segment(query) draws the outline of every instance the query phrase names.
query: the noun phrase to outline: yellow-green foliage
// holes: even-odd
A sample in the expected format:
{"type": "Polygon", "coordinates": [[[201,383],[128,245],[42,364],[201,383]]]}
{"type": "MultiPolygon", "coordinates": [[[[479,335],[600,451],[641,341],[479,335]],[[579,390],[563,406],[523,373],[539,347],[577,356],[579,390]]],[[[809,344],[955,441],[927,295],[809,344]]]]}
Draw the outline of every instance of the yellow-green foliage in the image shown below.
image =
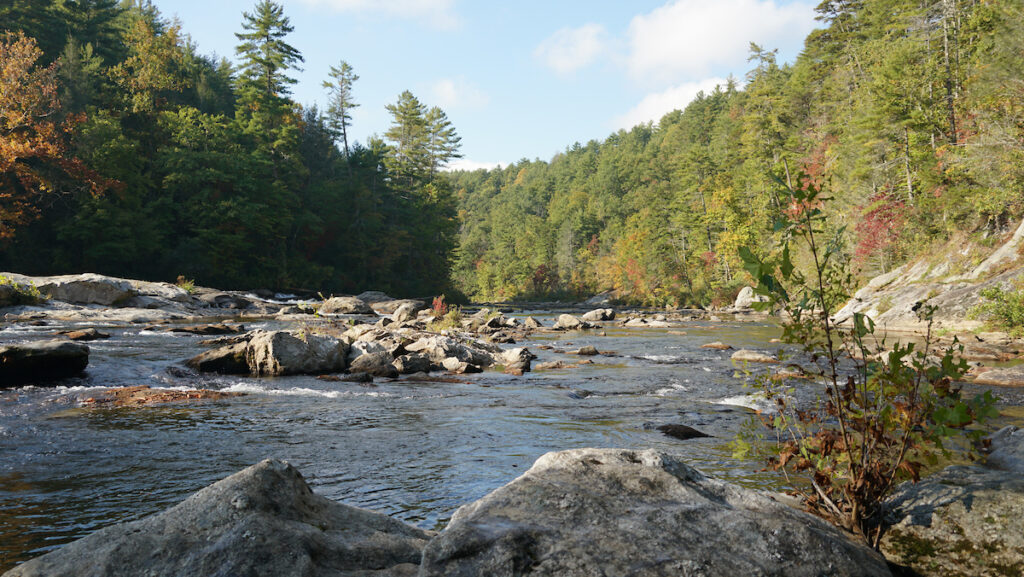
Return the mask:
{"type": "Polygon", "coordinates": [[[182,275],[178,275],[176,282],[176,286],[186,291],[187,293],[192,294],[195,292],[195,283],[194,279],[187,279],[182,275]]]}
{"type": "Polygon", "coordinates": [[[1024,336],[1024,278],[1018,278],[1014,283],[1014,288],[1008,291],[999,286],[994,286],[983,290],[980,295],[986,300],[971,309],[970,314],[972,318],[978,318],[986,320],[994,328],[1005,331],[1016,336],[1024,336]]]}
{"type": "Polygon", "coordinates": [[[446,312],[441,316],[437,317],[427,326],[428,330],[439,332],[452,329],[461,329],[462,313],[461,308],[453,305],[449,305],[446,312]]]}
{"type": "Polygon", "coordinates": [[[30,283],[27,285],[17,283],[7,276],[0,275],[0,285],[7,285],[14,288],[13,296],[9,305],[29,305],[38,304],[48,298],[41,294],[39,290],[34,284],[30,283]]]}

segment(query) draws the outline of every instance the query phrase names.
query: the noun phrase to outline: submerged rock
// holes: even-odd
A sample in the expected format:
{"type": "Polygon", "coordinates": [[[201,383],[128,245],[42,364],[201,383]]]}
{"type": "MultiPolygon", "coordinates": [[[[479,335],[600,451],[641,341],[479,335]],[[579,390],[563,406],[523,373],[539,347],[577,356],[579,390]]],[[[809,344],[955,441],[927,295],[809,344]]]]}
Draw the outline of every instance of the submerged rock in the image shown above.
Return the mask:
{"type": "Polygon", "coordinates": [[[706,349],[721,350],[731,350],[733,347],[718,341],[707,343],[700,347],[706,349]]]}
{"type": "Polygon", "coordinates": [[[891,575],[882,557],[821,520],[777,502],[768,495],[711,479],[673,457],[651,450],[581,449],[543,455],[522,477],[457,511],[446,529],[429,543],[423,553],[421,577],[519,575],[573,577],[608,575],[640,577],[693,575],[736,577],[742,575],[777,576],[858,576],[891,575]]]}
{"type": "Polygon", "coordinates": [[[266,460],[205,488],[169,510],[137,521],[111,526],[12,569],[3,577],[173,577],[182,576],[324,577],[415,576],[421,550],[431,534],[384,515],[330,501],[313,493],[297,470],[282,461],[266,460]]]}
{"type": "Polygon", "coordinates": [[[244,395],[242,393],[218,391],[205,389],[189,390],[165,389],[154,389],[145,385],[140,386],[113,388],[83,399],[83,403],[90,406],[136,407],[159,404],[190,402],[209,400],[220,400],[244,395]]]}
{"type": "Polygon", "coordinates": [[[572,368],[578,368],[578,364],[567,363],[563,361],[549,361],[540,363],[534,366],[534,369],[542,371],[547,370],[554,370],[572,368]]]}
{"type": "Polygon", "coordinates": [[[657,430],[668,436],[682,440],[686,440],[696,438],[711,437],[709,435],[691,427],[686,425],[676,424],[666,424],[656,427],[657,430]]]}
{"type": "Polygon", "coordinates": [[[61,339],[57,340],[11,345],[0,345],[0,388],[25,384],[49,381],[76,376],[87,367],[89,358],[89,346],[61,339]]]}
{"type": "Polygon", "coordinates": [[[976,467],[953,466],[916,483],[903,483],[888,502],[892,524],[882,539],[881,550],[891,561],[908,567],[922,575],[940,575],[947,577],[994,575],[1018,575],[1024,564],[1024,480],[1019,472],[998,471],[976,467]]]}
{"type": "Polygon", "coordinates": [[[55,334],[63,336],[73,341],[90,341],[110,338],[110,334],[103,333],[94,328],[89,328],[77,330],[59,331],[55,334]]]}
{"type": "Polygon", "coordinates": [[[232,326],[221,323],[214,324],[187,326],[179,326],[168,329],[169,332],[190,334],[194,335],[207,336],[226,335],[243,333],[245,329],[243,325],[232,326]]]}

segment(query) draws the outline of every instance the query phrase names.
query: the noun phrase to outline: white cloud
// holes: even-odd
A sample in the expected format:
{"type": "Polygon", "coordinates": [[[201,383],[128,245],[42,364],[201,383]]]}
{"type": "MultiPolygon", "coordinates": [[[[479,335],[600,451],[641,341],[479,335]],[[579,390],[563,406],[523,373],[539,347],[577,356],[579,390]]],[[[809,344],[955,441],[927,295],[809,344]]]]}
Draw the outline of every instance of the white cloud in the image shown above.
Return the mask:
{"type": "Polygon", "coordinates": [[[798,42],[814,28],[814,2],[800,1],[780,6],[775,0],[675,0],[648,13],[634,17],[628,29],[629,54],[626,61],[631,74],[652,84],[676,83],[689,78],[705,76],[721,66],[733,69],[745,62],[750,41],[769,49],[798,42]]]}
{"type": "Polygon", "coordinates": [[[460,22],[454,7],[455,0],[298,0],[313,7],[325,7],[341,12],[381,13],[391,16],[397,16],[412,19],[426,20],[431,26],[445,30],[457,28],[460,22]]]}
{"type": "Polygon", "coordinates": [[[577,28],[564,28],[559,30],[539,44],[533,54],[548,66],[560,73],[569,73],[586,66],[593,62],[605,49],[606,39],[606,32],[603,26],[591,23],[577,28]]]}
{"type": "Polygon", "coordinates": [[[625,114],[616,118],[613,122],[615,129],[629,129],[639,124],[651,121],[657,122],[666,113],[676,109],[682,109],[694,99],[699,92],[710,93],[719,85],[724,87],[727,81],[716,77],[693,82],[689,82],[675,86],[664,91],[647,95],[635,106],[625,114]]]}
{"type": "Polygon", "coordinates": [[[498,168],[507,163],[493,162],[482,162],[465,159],[458,159],[449,163],[443,170],[450,171],[462,170],[467,171],[474,171],[480,169],[490,170],[493,169],[498,168]]]}
{"type": "Polygon", "coordinates": [[[481,108],[486,106],[489,101],[488,95],[474,84],[461,77],[452,79],[448,78],[439,80],[430,86],[429,92],[431,97],[430,103],[447,111],[453,109],[481,108]]]}

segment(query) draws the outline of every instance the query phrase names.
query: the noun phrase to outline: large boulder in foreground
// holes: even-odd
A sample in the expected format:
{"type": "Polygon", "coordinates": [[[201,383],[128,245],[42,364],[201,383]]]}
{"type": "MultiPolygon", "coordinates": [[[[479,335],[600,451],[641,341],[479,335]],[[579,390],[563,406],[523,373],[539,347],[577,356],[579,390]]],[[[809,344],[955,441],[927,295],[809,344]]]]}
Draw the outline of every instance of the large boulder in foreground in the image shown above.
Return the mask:
{"type": "Polygon", "coordinates": [[[891,561],[908,567],[922,575],[941,575],[945,577],[1019,575],[1024,563],[1024,477],[1018,472],[999,471],[977,467],[953,466],[916,484],[904,483],[889,501],[892,525],[885,534],[881,543],[881,550],[891,561]]]}
{"type": "Polygon", "coordinates": [[[205,488],[169,510],[137,521],[108,527],[10,570],[4,577],[104,577],[167,576],[334,577],[415,576],[421,550],[430,534],[381,514],[343,505],[313,494],[297,470],[282,461],[266,460],[205,488]]]}
{"type": "Polygon", "coordinates": [[[420,576],[510,576],[517,575],[575,577],[610,575],[633,577],[695,575],[706,576],[852,576],[891,575],[882,557],[821,520],[777,502],[768,495],[710,479],[676,459],[652,450],[580,449],[544,455],[521,477],[474,503],[458,509],[445,531],[430,542],[424,550],[420,576]]]}
{"type": "Polygon", "coordinates": [[[0,388],[25,384],[42,382],[75,376],[82,372],[88,364],[89,354],[89,346],[61,339],[57,340],[11,345],[0,345],[0,388]]]}

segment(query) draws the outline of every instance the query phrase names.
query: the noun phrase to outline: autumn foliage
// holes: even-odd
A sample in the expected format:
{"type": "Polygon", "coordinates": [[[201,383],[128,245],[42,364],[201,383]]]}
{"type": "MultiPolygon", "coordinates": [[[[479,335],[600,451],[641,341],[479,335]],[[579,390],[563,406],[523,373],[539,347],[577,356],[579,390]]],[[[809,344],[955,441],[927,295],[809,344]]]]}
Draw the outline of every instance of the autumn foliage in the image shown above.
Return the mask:
{"type": "Polygon", "coordinates": [[[94,193],[98,193],[105,185],[99,177],[90,171],[79,161],[68,154],[67,141],[72,129],[83,118],[76,116],[62,117],[57,85],[57,64],[41,67],[35,64],[42,54],[33,39],[19,33],[0,36],[0,239],[10,239],[18,227],[38,216],[40,206],[47,197],[62,193],[69,182],[83,182],[94,193]]]}

